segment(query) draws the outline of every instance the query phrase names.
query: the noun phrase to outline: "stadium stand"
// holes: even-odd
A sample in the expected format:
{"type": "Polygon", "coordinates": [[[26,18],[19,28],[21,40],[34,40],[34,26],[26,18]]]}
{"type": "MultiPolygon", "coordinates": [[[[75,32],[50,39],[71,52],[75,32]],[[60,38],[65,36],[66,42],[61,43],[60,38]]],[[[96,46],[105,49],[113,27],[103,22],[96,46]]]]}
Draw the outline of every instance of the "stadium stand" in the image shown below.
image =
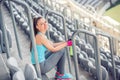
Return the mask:
{"type": "MultiPolygon", "coordinates": [[[[105,10],[109,8],[111,6],[109,0],[74,0],[77,2],[81,5],[82,5],[88,8],[91,6],[93,9],[94,10],[99,13],[99,12],[103,13],[102,9],[103,10],[104,10],[105,13],[105,10]]],[[[114,1],[114,3],[115,3],[115,2],[114,1]]]]}
{"type": "MultiPolygon", "coordinates": [[[[100,48],[100,55],[101,65],[99,66],[101,69],[100,68],[101,74],[103,76],[99,77],[98,72],[98,70],[96,66],[96,47],[99,47],[94,45],[94,44],[98,44],[93,40],[89,40],[92,42],[89,42],[88,35],[84,34],[77,35],[75,39],[76,43],[76,44],[74,47],[76,48],[77,60],[78,60],[77,65],[78,63],[80,68],[79,73],[84,76],[79,76],[80,80],[100,80],[101,77],[101,80],[119,80],[120,78],[120,57],[113,55],[114,56],[115,64],[115,68],[116,78],[114,78],[114,72],[113,68],[112,57],[111,56],[112,52],[107,52],[103,49],[105,48],[100,48]]],[[[56,42],[60,41],[64,41],[66,38],[66,34],[65,36],[66,33],[68,37],[67,38],[70,38],[75,32],[76,29],[78,29],[73,21],[74,21],[74,19],[72,20],[68,18],[70,17],[65,16],[65,26],[64,23],[62,15],[61,17],[62,14],[55,11],[51,15],[47,13],[52,12],[50,7],[45,6],[44,7],[45,3],[37,3],[37,0],[21,0],[24,2],[28,4],[31,12],[32,18],[36,16],[42,16],[47,18],[48,22],[49,28],[49,34],[47,35],[52,41],[56,42]],[[44,15],[46,15],[48,14],[48,16],[47,17],[44,15]]],[[[1,56],[0,59],[0,71],[3,71],[3,73],[0,73],[0,80],[50,80],[48,79],[54,80],[53,78],[54,76],[53,71],[45,75],[42,75],[42,79],[38,78],[36,71],[32,65],[28,63],[30,63],[30,61],[23,61],[15,58],[18,58],[14,55],[16,51],[14,50],[15,46],[13,44],[13,31],[11,34],[10,30],[12,29],[8,29],[8,26],[5,26],[7,31],[7,35],[9,43],[9,48],[12,48],[13,53],[11,54],[14,56],[9,58],[8,57],[6,65],[2,58],[1,56]],[[7,70],[2,68],[5,68],[7,63],[7,68],[11,71],[4,71],[7,70]],[[4,72],[7,73],[7,75],[5,75],[4,74],[4,72]],[[27,64],[24,64],[24,62],[27,62],[27,64]],[[3,76],[1,77],[2,74],[3,76]]],[[[25,37],[24,38],[31,39],[30,36],[31,31],[30,30],[30,25],[28,20],[28,16],[26,15],[26,11],[23,6],[18,5],[14,3],[12,3],[12,5],[13,9],[12,9],[14,17],[15,17],[15,21],[17,24],[17,29],[24,32],[26,34],[22,34],[18,31],[20,34],[21,35],[25,35],[25,37]]],[[[97,9],[102,5],[103,5],[104,0],[74,0],[77,2],[88,7],[89,7],[88,4],[96,9],[97,9]]],[[[4,42],[3,30],[2,31],[0,27],[0,53],[6,53],[6,50],[4,42]]],[[[90,33],[92,32],[88,29],[90,28],[94,28],[89,25],[87,26],[86,24],[79,20],[80,25],[80,28],[82,24],[83,29],[89,30],[89,34],[90,33]]],[[[10,7],[8,2],[6,0],[4,8],[6,6],[7,9],[4,9],[10,11],[10,7]]],[[[75,61],[74,60],[74,59],[75,52],[73,55],[73,59],[71,56],[70,59],[74,65],[75,61]]],[[[107,1],[109,4],[105,4],[108,5],[103,9],[106,9],[111,6],[110,5],[110,2],[107,1]]],[[[25,50],[24,54],[29,53],[29,51],[24,49],[27,48],[23,46],[24,50],[25,50]]],[[[26,43],[24,42],[20,44],[26,45],[24,44],[29,44],[29,41],[26,41],[26,43]]],[[[75,76],[75,80],[77,80],[75,73],[76,72],[72,69],[74,73],[72,74],[75,76]]],[[[28,55],[23,55],[25,60],[26,56],[30,56],[30,54],[28,55]]],[[[69,66],[68,64],[67,64],[66,64],[68,68],[69,66]]],[[[6,14],[10,14],[9,12],[6,14]]],[[[10,25],[12,23],[11,21],[10,25]]],[[[74,67],[72,66],[69,67],[74,67]]]]}

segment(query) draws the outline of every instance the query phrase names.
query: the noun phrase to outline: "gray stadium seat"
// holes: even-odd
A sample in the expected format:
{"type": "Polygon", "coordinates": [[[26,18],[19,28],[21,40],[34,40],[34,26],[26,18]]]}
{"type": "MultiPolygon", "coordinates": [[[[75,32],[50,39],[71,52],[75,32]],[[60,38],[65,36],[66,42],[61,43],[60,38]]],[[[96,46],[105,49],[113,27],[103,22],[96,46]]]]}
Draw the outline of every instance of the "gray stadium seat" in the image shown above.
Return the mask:
{"type": "Polygon", "coordinates": [[[18,15],[18,13],[19,12],[15,11],[13,12],[14,16],[18,15]]]}
{"type": "Polygon", "coordinates": [[[15,58],[14,57],[10,57],[7,61],[7,63],[6,63],[8,68],[9,68],[11,76],[13,76],[17,71],[21,70],[19,67],[17,62],[15,58]]]}
{"type": "Polygon", "coordinates": [[[22,71],[18,71],[13,75],[13,79],[11,80],[25,80],[25,79],[24,75],[22,71]]]}
{"type": "Polygon", "coordinates": [[[91,45],[87,43],[85,47],[86,47],[86,52],[88,55],[88,57],[90,57],[94,58],[95,54],[94,53],[94,49],[90,46],[88,45],[91,45]]]}
{"type": "Polygon", "coordinates": [[[87,80],[85,76],[81,75],[80,78],[80,80],[87,80]]]}
{"type": "Polygon", "coordinates": [[[89,5],[93,0],[88,0],[85,4],[85,5],[89,5]]]}
{"type": "Polygon", "coordinates": [[[22,18],[21,17],[19,21],[21,25],[23,23],[26,21],[22,18]]]}
{"type": "Polygon", "coordinates": [[[5,63],[4,59],[1,54],[0,52],[0,80],[11,80],[10,74],[5,63]]]}
{"type": "Polygon", "coordinates": [[[18,13],[15,17],[18,22],[20,19],[21,18],[19,14],[18,13]]]}
{"type": "Polygon", "coordinates": [[[109,78],[107,70],[102,66],[101,65],[102,73],[102,80],[109,80],[109,78]]]}
{"type": "Polygon", "coordinates": [[[83,51],[82,50],[79,54],[78,61],[79,62],[81,67],[87,71],[88,71],[89,67],[88,69],[88,60],[89,62],[87,54],[83,51]]]}
{"type": "MultiPolygon", "coordinates": [[[[90,74],[91,72],[93,76],[96,80],[97,76],[97,73],[95,65],[95,60],[93,58],[89,58],[90,62],[91,62],[93,63],[89,63],[90,70],[90,74]]],[[[108,77],[108,73],[106,69],[102,66],[101,65],[102,75],[102,80],[109,80],[108,77]]]]}
{"type": "Polygon", "coordinates": [[[33,80],[37,79],[37,75],[35,70],[32,64],[26,64],[24,72],[25,78],[25,80],[33,80]]]}

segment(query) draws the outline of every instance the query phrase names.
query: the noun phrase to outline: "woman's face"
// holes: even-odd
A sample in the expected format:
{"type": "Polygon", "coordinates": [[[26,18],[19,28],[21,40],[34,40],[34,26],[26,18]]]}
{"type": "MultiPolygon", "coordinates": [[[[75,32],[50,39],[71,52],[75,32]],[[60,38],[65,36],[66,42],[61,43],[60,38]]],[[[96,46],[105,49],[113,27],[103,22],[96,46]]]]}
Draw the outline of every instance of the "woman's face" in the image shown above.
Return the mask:
{"type": "Polygon", "coordinates": [[[42,18],[38,20],[37,25],[37,29],[42,32],[44,32],[45,30],[45,33],[48,28],[48,25],[46,20],[43,18],[42,18]]]}

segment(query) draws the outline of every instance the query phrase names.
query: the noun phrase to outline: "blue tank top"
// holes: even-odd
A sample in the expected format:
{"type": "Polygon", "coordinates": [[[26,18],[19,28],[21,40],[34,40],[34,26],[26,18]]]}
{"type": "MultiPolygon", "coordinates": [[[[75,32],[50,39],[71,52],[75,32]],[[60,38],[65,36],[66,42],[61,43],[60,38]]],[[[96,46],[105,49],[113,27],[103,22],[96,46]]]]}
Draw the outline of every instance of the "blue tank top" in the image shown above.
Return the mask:
{"type": "MultiPolygon", "coordinates": [[[[43,45],[36,45],[36,47],[38,55],[38,62],[40,63],[44,61],[45,59],[45,51],[48,49],[43,45]]],[[[32,64],[35,64],[35,60],[33,47],[31,53],[31,58],[32,64]]]]}

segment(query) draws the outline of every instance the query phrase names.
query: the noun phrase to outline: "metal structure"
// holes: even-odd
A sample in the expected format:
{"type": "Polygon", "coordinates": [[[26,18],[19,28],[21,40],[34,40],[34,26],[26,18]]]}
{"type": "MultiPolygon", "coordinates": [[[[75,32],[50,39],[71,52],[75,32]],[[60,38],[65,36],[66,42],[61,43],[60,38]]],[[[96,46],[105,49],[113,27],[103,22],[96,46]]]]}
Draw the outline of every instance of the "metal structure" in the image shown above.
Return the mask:
{"type": "Polygon", "coordinates": [[[12,4],[9,0],[8,3],[9,1],[10,11],[12,18],[13,23],[14,31],[15,36],[17,45],[19,56],[22,60],[22,55],[19,42],[18,36],[16,28],[17,26],[16,27],[15,17],[14,17],[12,9],[13,9],[12,4]]]}
{"type": "Polygon", "coordinates": [[[5,42],[6,51],[7,57],[8,59],[10,56],[10,51],[8,42],[7,33],[5,26],[3,13],[3,0],[0,2],[0,15],[1,23],[0,23],[3,30],[3,34],[5,42]]]}
{"type": "MultiPolygon", "coordinates": [[[[66,22],[64,16],[62,14],[52,11],[48,11],[48,12],[45,17],[46,19],[47,20],[48,20],[48,16],[52,14],[54,14],[61,17],[62,19],[63,26],[64,30],[65,34],[64,32],[65,36],[65,40],[68,40],[66,27],[65,22],[66,22]]],[[[72,70],[70,66],[71,66],[71,62],[69,52],[69,48],[67,48],[67,56],[68,60],[69,68],[70,73],[72,73],[72,70]]],[[[49,29],[48,32],[48,38],[50,39],[49,33],[49,29]]]]}
{"type": "Polygon", "coordinates": [[[74,52],[73,56],[75,63],[74,61],[75,70],[76,80],[79,80],[79,72],[78,63],[76,51],[75,44],[75,39],[76,35],[78,35],[80,33],[84,33],[94,37],[96,46],[95,53],[96,53],[95,57],[95,61],[97,72],[97,74],[98,80],[102,80],[101,67],[100,69],[101,64],[100,57],[100,53],[98,49],[98,44],[96,35],[92,34],[89,32],[85,30],[79,30],[81,29],[77,30],[76,30],[72,36],[73,46],[73,54],[74,52]]]}
{"type": "Polygon", "coordinates": [[[109,39],[110,49],[112,62],[113,72],[113,76],[114,80],[117,80],[116,77],[115,64],[115,62],[113,58],[114,50],[113,46],[112,48],[113,43],[113,39],[110,35],[101,33],[97,33],[95,34],[100,35],[108,38],[109,39]]]}
{"type": "MultiPolygon", "coordinates": [[[[34,35],[32,18],[30,12],[31,14],[29,6],[27,6],[29,5],[25,3],[25,2],[17,0],[8,0],[10,1],[10,5],[12,1],[13,2],[23,6],[27,9],[26,10],[28,17],[28,22],[30,25],[29,24],[30,28],[30,33],[31,31],[30,36],[32,41],[32,45],[34,50],[35,55],[34,53],[35,57],[36,65],[36,70],[38,71],[36,71],[39,78],[41,78],[41,73],[39,64],[38,59],[36,45],[34,35]]],[[[0,13],[1,12],[0,18],[1,16],[1,22],[4,34],[5,38],[5,43],[7,50],[7,56],[9,59],[10,55],[8,44],[7,35],[6,33],[4,19],[2,11],[3,13],[2,9],[4,8],[2,8],[3,2],[3,0],[0,5],[0,11],[1,9],[0,13]]],[[[12,9],[11,11],[12,15],[13,23],[15,27],[13,28],[17,27],[15,25],[14,16],[12,12],[12,9]]],[[[10,9],[12,8],[11,6],[10,9]]],[[[16,36],[17,36],[17,35],[16,34],[16,36]]]]}

